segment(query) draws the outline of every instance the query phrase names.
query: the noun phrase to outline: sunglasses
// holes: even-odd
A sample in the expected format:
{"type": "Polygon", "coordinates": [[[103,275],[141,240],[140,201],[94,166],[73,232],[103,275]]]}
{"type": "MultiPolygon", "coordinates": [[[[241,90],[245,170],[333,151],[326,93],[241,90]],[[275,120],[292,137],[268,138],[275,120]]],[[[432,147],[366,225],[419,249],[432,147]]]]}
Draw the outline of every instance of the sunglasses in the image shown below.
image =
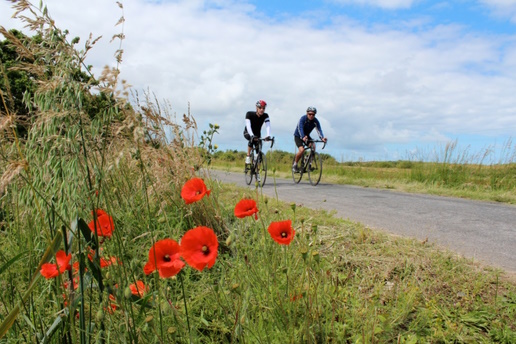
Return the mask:
{"type": "Polygon", "coordinates": [[[307,113],[308,116],[315,116],[315,113],[307,113]]]}

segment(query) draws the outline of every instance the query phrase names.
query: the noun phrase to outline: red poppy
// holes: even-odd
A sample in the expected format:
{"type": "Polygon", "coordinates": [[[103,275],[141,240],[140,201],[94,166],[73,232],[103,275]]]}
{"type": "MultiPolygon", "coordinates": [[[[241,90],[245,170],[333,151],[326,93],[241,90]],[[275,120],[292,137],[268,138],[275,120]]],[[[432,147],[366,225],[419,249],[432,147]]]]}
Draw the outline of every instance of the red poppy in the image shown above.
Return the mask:
{"type": "Polygon", "coordinates": [[[239,218],[243,218],[254,214],[256,219],[258,218],[257,213],[258,213],[258,209],[255,201],[251,199],[241,199],[236,205],[234,211],[234,215],[239,218]]]}
{"type": "Polygon", "coordinates": [[[130,285],[129,287],[131,291],[132,294],[139,297],[143,297],[149,290],[149,288],[140,280],[139,280],[135,283],[130,285]]]}
{"type": "Polygon", "coordinates": [[[211,228],[200,226],[186,232],[181,241],[181,255],[190,266],[200,271],[201,271],[206,267],[211,268],[214,264],[218,254],[218,243],[217,236],[211,228]]]}
{"type": "MultiPolygon", "coordinates": [[[[115,264],[121,264],[121,262],[118,258],[114,257],[110,257],[109,259],[106,259],[102,257],[100,257],[100,267],[103,268],[115,264]]],[[[90,250],[88,254],[88,259],[93,262],[95,251],[90,248],[90,250]]],[[[100,248],[100,253],[102,250],[102,248],[100,248]]]]}
{"type": "Polygon", "coordinates": [[[287,220],[285,221],[273,222],[268,226],[268,231],[271,236],[273,240],[280,244],[289,245],[295,235],[295,231],[292,227],[291,220],[287,220]]]}
{"type": "MultiPolygon", "coordinates": [[[[96,209],[97,221],[97,232],[99,237],[111,237],[113,233],[114,229],[114,223],[112,217],[108,215],[105,211],[101,209],[96,209]]],[[[94,234],[95,230],[94,220],[92,220],[88,225],[91,230],[94,234]]]]}
{"type": "Polygon", "coordinates": [[[160,277],[165,278],[171,277],[177,274],[182,269],[185,264],[180,258],[180,247],[178,243],[171,239],[162,239],[164,240],[157,241],[153,247],[149,250],[148,261],[144,267],[144,271],[146,275],[158,270],[160,277]]]}
{"type": "Polygon", "coordinates": [[[209,195],[212,190],[208,190],[203,180],[199,178],[193,178],[186,182],[181,191],[181,196],[184,200],[186,204],[190,204],[198,201],[204,197],[204,195],[209,195]]]}
{"type": "Polygon", "coordinates": [[[41,266],[40,272],[46,279],[54,278],[61,274],[65,271],[71,269],[71,265],[69,263],[72,257],[71,254],[66,255],[66,254],[62,249],[56,253],[56,264],[46,263],[41,266]]]}

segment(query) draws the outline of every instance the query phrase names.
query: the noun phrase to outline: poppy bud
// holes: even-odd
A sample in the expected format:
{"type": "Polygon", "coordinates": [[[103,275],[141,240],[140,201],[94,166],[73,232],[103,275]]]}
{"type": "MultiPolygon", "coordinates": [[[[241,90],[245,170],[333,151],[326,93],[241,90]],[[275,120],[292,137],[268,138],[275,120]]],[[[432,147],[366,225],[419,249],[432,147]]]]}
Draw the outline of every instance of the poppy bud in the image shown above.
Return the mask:
{"type": "Polygon", "coordinates": [[[126,299],[130,299],[132,296],[132,292],[130,288],[128,287],[127,286],[124,290],[124,296],[126,299]]]}
{"type": "Polygon", "coordinates": [[[320,257],[319,252],[315,251],[311,253],[313,254],[312,255],[316,262],[319,262],[320,261],[320,257]]]}
{"type": "Polygon", "coordinates": [[[100,308],[97,312],[96,317],[97,322],[100,323],[104,321],[105,317],[104,311],[101,309],[100,308]]]}
{"type": "Polygon", "coordinates": [[[306,262],[308,250],[305,248],[301,248],[300,250],[303,260],[306,262]]]}

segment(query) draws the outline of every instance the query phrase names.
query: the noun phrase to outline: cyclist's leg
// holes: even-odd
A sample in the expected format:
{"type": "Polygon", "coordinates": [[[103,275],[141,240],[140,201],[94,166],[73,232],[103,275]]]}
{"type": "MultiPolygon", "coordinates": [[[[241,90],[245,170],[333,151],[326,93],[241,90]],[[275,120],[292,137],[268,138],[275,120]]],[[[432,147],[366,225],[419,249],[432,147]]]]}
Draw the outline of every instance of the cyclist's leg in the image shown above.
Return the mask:
{"type": "Polygon", "coordinates": [[[252,163],[251,155],[252,149],[253,145],[252,147],[251,137],[249,133],[245,130],[243,134],[245,139],[248,141],[247,154],[245,161],[246,164],[248,164],[252,163]]]}
{"type": "Polygon", "coordinates": [[[303,147],[304,142],[303,141],[300,137],[294,136],[295,143],[298,148],[298,151],[296,152],[293,164],[293,169],[297,169],[297,167],[299,160],[303,155],[304,151],[304,145],[303,147]]]}

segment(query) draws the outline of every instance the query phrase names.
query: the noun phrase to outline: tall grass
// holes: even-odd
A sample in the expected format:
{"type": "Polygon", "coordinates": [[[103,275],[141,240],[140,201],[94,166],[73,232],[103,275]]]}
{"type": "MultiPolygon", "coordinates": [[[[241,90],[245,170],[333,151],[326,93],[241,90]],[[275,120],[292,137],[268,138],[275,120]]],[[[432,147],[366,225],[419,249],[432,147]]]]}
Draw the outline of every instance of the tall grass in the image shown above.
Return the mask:
{"type": "Polygon", "coordinates": [[[31,107],[31,123],[26,141],[19,138],[15,129],[16,116],[3,107],[0,158],[1,187],[0,202],[0,289],[0,343],[105,343],[218,343],[233,342],[310,343],[333,342],[515,342],[516,288],[502,272],[481,267],[420,242],[391,237],[304,207],[262,197],[259,189],[248,191],[225,185],[209,179],[210,147],[218,128],[213,125],[199,139],[194,118],[189,114],[174,119],[168,103],[121,88],[117,69],[106,69],[101,77],[77,77],[90,47],[79,53],[46,13],[23,2],[15,4],[20,11],[30,13],[23,20],[41,33],[43,43],[36,46],[13,39],[21,53],[29,54],[33,63],[23,67],[44,70],[34,97],[26,100],[31,107]],[[186,266],[173,278],[160,278],[157,273],[143,273],[152,245],[165,237],[179,241],[186,231],[198,226],[212,227],[220,242],[215,266],[202,272],[186,266]],[[70,253],[75,267],[51,279],[44,279],[39,272],[45,262],[55,263],[55,251],[70,253]],[[180,195],[184,183],[194,177],[202,177],[211,193],[195,203],[186,204],[180,195]],[[270,223],[290,219],[296,232],[290,245],[278,245],[268,233],[270,223]],[[96,209],[104,209],[113,219],[114,229],[112,238],[102,238],[87,225],[96,219],[96,209]],[[258,202],[258,217],[236,218],[232,212],[236,202],[244,197],[258,202]],[[145,293],[134,293],[130,287],[139,281],[145,284],[145,293]],[[101,90],[102,102],[94,97],[101,90]]]}

